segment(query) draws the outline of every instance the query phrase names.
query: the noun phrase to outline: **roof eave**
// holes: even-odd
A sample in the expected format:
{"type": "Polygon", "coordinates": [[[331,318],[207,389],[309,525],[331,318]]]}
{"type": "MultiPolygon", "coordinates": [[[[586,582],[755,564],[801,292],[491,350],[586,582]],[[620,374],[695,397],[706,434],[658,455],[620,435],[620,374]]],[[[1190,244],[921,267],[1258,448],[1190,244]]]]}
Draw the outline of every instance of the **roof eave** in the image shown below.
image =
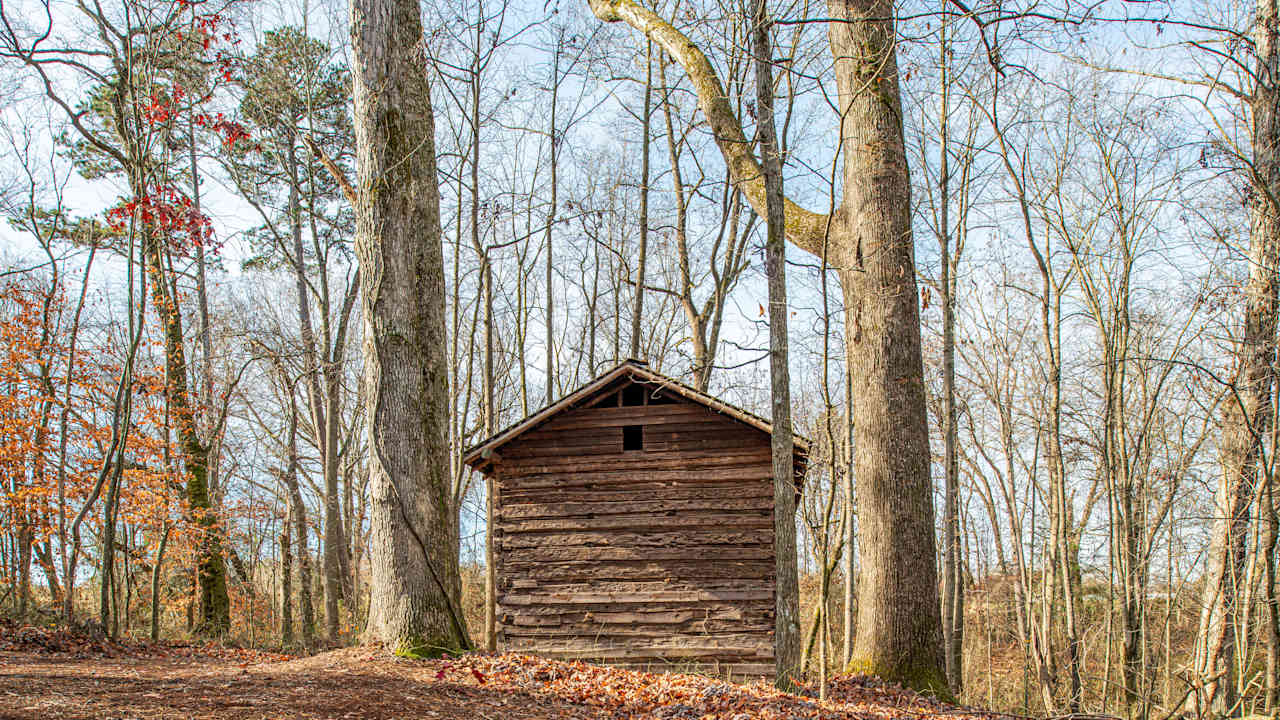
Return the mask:
{"type": "MultiPolygon", "coordinates": [[[[767,434],[772,434],[772,425],[761,418],[678,381],[655,372],[634,360],[628,360],[556,402],[548,405],[522,420],[464,451],[462,463],[476,470],[489,462],[494,452],[499,448],[566,409],[594,396],[622,377],[628,375],[636,376],[644,381],[661,385],[665,389],[670,389],[686,399],[755,428],[767,434]]],[[[802,436],[793,433],[796,453],[794,464],[807,468],[810,442],[802,436]]]]}

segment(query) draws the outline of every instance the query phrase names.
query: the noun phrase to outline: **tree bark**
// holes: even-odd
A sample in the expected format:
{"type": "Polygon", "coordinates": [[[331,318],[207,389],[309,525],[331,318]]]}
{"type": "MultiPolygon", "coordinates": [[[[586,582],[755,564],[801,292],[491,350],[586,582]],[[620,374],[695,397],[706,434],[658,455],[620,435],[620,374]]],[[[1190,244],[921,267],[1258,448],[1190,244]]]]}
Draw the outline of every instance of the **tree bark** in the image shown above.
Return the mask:
{"type": "Polygon", "coordinates": [[[646,43],[646,70],[642,112],[641,173],[639,235],[634,301],[632,309],[630,346],[629,357],[641,360],[641,325],[643,314],[644,288],[646,280],[649,220],[650,149],[651,141],[650,127],[652,106],[653,43],[650,38],[646,43]]]}
{"type": "Polygon", "coordinates": [[[281,617],[281,644],[287,647],[294,643],[294,631],[292,609],[292,567],[293,563],[290,525],[292,521],[291,513],[286,512],[282,518],[281,530],[279,536],[279,540],[281,555],[280,559],[281,587],[280,605],[281,617]]]}
{"type": "Polygon", "coordinates": [[[548,406],[555,400],[555,370],[554,301],[553,268],[554,233],[558,212],[558,146],[559,142],[557,120],[560,52],[555,52],[551,87],[549,129],[550,191],[550,202],[545,231],[545,279],[546,383],[545,401],[548,406]]]}
{"type": "MultiPolygon", "coordinates": [[[[797,246],[817,256],[828,241],[833,265],[839,268],[846,306],[847,357],[854,381],[854,420],[858,435],[856,457],[862,566],[856,642],[850,669],[879,675],[919,689],[950,697],[945,673],[936,571],[936,550],[928,433],[910,211],[910,185],[903,138],[892,3],[887,0],[831,0],[829,34],[839,88],[844,167],[844,193],[840,207],[832,217],[810,212],[783,197],[786,236],[797,246]]],[[[657,14],[632,0],[587,0],[595,15],[606,22],[626,22],[658,42],[686,71],[735,182],[759,214],[767,214],[766,189],[761,170],[713,66],[695,44],[657,14]]]]}
{"type": "Polygon", "coordinates": [[[829,25],[840,95],[845,164],[843,211],[833,220],[840,225],[842,278],[847,310],[846,334],[854,397],[854,421],[858,432],[856,456],[862,563],[856,641],[850,668],[891,678],[914,688],[949,695],[945,676],[936,575],[936,555],[928,437],[910,212],[910,185],[902,133],[892,4],[886,0],[831,0],[832,16],[844,20],[829,25]]]}
{"type": "Polygon", "coordinates": [[[943,424],[945,485],[943,523],[944,555],[942,575],[942,612],[946,671],[949,685],[958,694],[963,686],[962,654],[964,623],[964,594],[959,543],[959,481],[957,447],[957,423],[955,353],[955,283],[952,250],[953,239],[950,226],[950,207],[949,72],[949,47],[946,22],[941,25],[940,60],[941,71],[939,232],[940,268],[939,286],[943,319],[943,424]]]}
{"type": "Polygon", "coordinates": [[[445,292],[433,115],[419,4],[413,0],[351,0],[351,14],[358,193],[356,247],[361,276],[369,444],[371,597],[367,633],[401,653],[419,655],[471,648],[460,611],[460,575],[454,547],[458,519],[452,507],[449,467],[447,337],[444,324],[445,292]]]}
{"type": "Polygon", "coordinates": [[[166,520],[164,524],[160,541],[156,553],[156,558],[152,568],[150,581],[151,585],[150,620],[150,639],[152,643],[158,642],[160,633],[160,583],[166,549],[171,532],[171,528],[166,520]]]}
{"type": "Polygon", "coordinates": [[[757,133],[762,157],[763,183],[765,187],[766,249],[766,270],[768,290],[772,431],[771,442],[774,496],[775,608],[775,682],[780,689],[790,690],[802,671],[798,572],[796,556],[794,438],[792,434],[788,343],[785,247],[782,167],[774,121],[774,92],[771,68],[772,50],[769,33],[771,24],[766,0],[755,0],[751,34],[754,60],[758,120],[757,133]]]}
{"type": "Polygon", "coordinates": [[[1215,500],[1216,516],[1207,563],[1201,615],[1193,663],[1193,676],[1202,686],[1188,698],[1188,711],[1227,712],[1235,703],[1236,602],[1242,598],[1250,508],[1259,482],[1258,463],[1271,412],[1271,393],[1276,355],[1277,306],[1277,269],[1280,264],[1280,208],[1276,207],[1280,184],[1280,90],[1277,85],[1280,69],[1280,19],[1276,0],[1258,0],[1256,12],[1255,46],[1257,79],[1252,98],[1253,201],[1248,256],[1248,277],[1244,287],[1243,328],[1236,350],[1236,375],[1233,390],[1225,403],[1220,450],[1221,478],[1215,500]]]}

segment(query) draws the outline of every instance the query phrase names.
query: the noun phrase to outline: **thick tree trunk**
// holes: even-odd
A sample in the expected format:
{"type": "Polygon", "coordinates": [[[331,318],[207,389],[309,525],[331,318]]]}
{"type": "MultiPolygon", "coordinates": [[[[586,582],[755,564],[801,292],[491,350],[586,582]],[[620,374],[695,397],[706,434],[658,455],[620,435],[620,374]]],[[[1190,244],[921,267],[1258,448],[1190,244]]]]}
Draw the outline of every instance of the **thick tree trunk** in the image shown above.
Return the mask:
{"type": "MultiPolygon", "coordinates": [[[[835,216],[819,215],[783,198],[786,236],[800,248],[819,256],[825,244],[840,273],[846,305],[847,356],[854,383],[854,420],[858,435],[856,459],[862,564],[856,642],[850,669],[877,674],[919,689],[950,696],[945,674],[936,570],[936,549],[928,435],[910,213],[910,185],[903,138],[892,3],[887,0],[830,0],[830,38],[839,88],[845,163],[843,200],[835,216]]],[[[652,11],[633,0],[587,0],[593,12],[605,22],[626,22],[658,42],[686,71],[735,182],[758,213],[767,215],[767,193],[761,170],[713,66],[695,44],[652,11]]]]}
{"type": "Polygon", "coordinates": [[[894,679],[914,688],[950,695],[945,675],[936,574],[936,555],[928,436],[910,211],[910,186],[902,132],[892,3],[885,0],[832,0],[829,31],[840,95],[845,165],[843,211],[835,220],[842,253],[837,257],[846,301],[846,334],[854,397],[854,422],[858,432],[856,458],[862,563],[856,639],[850,669],[894,679]]]}
{"type": "Polygon", "coordinates": [[[434,654],[471,647],[460,611],[460,575],[454,547],[458,520],[451,503],[449,463],[447,338],[444,323],[445,294],[433,118],[419,5],[415,0],[351,0],[351,15],[358,194],[356,248],[361,276],[370,461],[370,531],[371,595],[368,634],[405,654],[434,654]]]}
{"type": "Polygon", "coordinates": [[[1280,73],[1280,19],[1276,0],[1257,1],[1255,43],[1257,79],[1252,99],[1253,203],[1248,256],[1248,278],[1244,288],[1244,324],[1238,345],[1234,389],[1225,404],[1220,445],[1221,478],[1215,502],[1216,519],[1207,562],[1201,615],[1193,665],[1194,677],[1203,686],[1188,699],[1188,711],[1208,710],[1219,715],[1234,706],[1235,624],[1236,604],[1245,591],[1243,584],[1250,509],[1259,480],[1258,465],[1262,443],[1271,415],[1271,393],[1276,355],[1278,256],[1280,252],[1280,139],[1280,73]]]}

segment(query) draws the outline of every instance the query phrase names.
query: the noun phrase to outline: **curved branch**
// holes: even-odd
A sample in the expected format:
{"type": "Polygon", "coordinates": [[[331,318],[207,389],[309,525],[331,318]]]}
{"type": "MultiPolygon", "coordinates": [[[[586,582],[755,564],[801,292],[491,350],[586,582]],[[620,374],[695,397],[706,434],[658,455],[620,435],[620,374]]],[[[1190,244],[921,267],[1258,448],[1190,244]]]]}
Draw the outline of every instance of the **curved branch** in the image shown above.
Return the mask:
{"type": "MultiPolygon", "coordinates": [[[[700,107],[707,119],[734,182],[758,214],[765,215],[765,190],[761,167],[729,102],[718,75],[704,53],[685,35],[650,9],[641,5],[635,0],[586,0],[592,11],[600,20],[607,22],[624,22],[643,33],[657,43],[683,67],[695,89],[700,107]]],[[[784,199],[786,236],[796,246],[815,255],[821,255],[823,240],[828,231],[828,216],[804,209],[789,199],[784,199]]]]}

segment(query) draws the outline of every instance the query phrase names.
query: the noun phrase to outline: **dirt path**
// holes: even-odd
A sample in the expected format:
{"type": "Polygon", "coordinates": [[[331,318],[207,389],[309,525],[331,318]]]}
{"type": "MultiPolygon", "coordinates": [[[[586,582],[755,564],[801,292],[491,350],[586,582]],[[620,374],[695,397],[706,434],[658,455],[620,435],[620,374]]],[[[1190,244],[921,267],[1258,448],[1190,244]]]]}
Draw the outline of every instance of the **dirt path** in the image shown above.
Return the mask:
{"type": "Polygon", "coordinates": [[[203,719],[244,718],[457,718],[461,720],[572,718],[590,719],[606,717],[587,708],[535,698],[510,688],[489,688],[434,678],[433,664],[398,660],[383,655],[363,661],[360,650],[344,650],[298,661],[248,664],[210,656],[158,657],[72,658],[0,651],[0,718],[51,720],[69,718],[199,718],[203,719]]]}
{"type": "Polygon", "coordinates": [[[210,647],[127,645],[76,642],[62,637],[6,638],[0,627],[0,718],[43,720],[90,718],[121,720],[198,718],[202,720],[438,718],[452,720],[795,720],[992,719],[982,712],[942,705],[871,678],[843,677],[830,684],[828,701],[779,692],[766,685],[739,685],[701,676],[636,672],[515,655],[474,655],[452,660],[420,661],[397,658],[379,648],[349,648],[298,659],[261,652],[210,647]]]}

